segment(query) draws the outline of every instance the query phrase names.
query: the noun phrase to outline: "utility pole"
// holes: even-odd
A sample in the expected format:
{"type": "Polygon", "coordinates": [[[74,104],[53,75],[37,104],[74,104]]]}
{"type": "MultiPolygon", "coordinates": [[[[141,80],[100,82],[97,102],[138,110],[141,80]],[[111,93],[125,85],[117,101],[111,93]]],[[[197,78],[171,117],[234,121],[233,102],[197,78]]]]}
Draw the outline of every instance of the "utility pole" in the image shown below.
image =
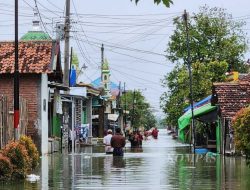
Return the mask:
{"type": "MultiPolygon", "coordinates": [[[[98,132],[99,136],[98,134],[99,137],[103,137],[105,125],[105,102],[103,99],[102,104],[99,108],[99,127],[98,132]]],[[[103,69],[104,57],[104,46],[102,43],[101,50],[101,69],[102,70],[103,69]]],[[[101,80],[103,83],[103,72],[101,70],[101,76],[101,80]]]]}
{"type": "Polygon", "coordinates": [[[102,44],[101,49],[101,62],[103,65],[104,61],[104,44],[102,44]]]}
{"type": "Polygon", "coordinates": [[[69,85],[69,39],[70,35],[69,37],[70,29],[70,0],[66,0],[66,7],[65,24],[65,39],[64,56],[64,81],[63,79],[64,85],[68,87],[69,85]]]}
{"type": "Polygon", "coordinates": [[[117,99],[117,108],[119,116],[118,119],[118,127],[121,128],[122,131],[124,131],[123,119],[123,115],[121,107],[121,94],[122,96],[121,89],[121,81],[119,81],[119,93],[117,99]]]}
{"type": "Polygon", "coordinates": [[[126,84],[124,81],[124,89],[125,103],[125,118],[124,116],[125,124],[125,129],[127,126],[127,103],[126,92],[125,88],[126,84]]]}
{"type": "MultiPolygon", "coordinates": [[[[101,50],[101,71],[103,69],[104,59],[104,46],[102,43],[101,50]]],[[[103,80],[102,71],[101,73],[101,80],[103,80]]]]}
{"type": "Polygon", "coordinates": [[[14,140],[18,140],[18,136],[19,118],[19,74],[18,57],[18,0],[15,0],[15,57],[14,74],[14,140]]]}
{"type": "Polygon", "coordinates": [[[133,116],[132,114],[131,124],[134,132],[134,123],[135,109],[135,90],[134,88],[133,97],[133,105],[132,109],[133,113],[132,112],[133,116]]]}
{"type": "Polygon", "coordinates": [[[187,63],[189,74],[189,78],[190,96],[191,112],[192,119],[191,122],[192,133],[193,151],[195,155],[195,130],[194,115],[193,100],[193,96],[192,79],[192,72],[191,68],[190,53],[189,36],[188,19],[188,15],[185,9],[184,12],[183,16],[186,32],[186,44],[188,56],[187,59],[187,63]]]}

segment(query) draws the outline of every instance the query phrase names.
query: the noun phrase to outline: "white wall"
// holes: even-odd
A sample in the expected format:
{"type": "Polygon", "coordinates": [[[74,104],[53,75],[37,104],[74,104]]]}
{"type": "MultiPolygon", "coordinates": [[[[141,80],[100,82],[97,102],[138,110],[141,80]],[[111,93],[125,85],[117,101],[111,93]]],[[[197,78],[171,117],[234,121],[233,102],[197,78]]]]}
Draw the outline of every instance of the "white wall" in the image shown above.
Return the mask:
{"type": "Polygon", "coordinates": [[[41,153],[43,154],[47,154],[48,152],[48,93],[49,95],[48,88],[48,78],[47,74],[42,74],[41,77],[41,113],[41,153]]]}

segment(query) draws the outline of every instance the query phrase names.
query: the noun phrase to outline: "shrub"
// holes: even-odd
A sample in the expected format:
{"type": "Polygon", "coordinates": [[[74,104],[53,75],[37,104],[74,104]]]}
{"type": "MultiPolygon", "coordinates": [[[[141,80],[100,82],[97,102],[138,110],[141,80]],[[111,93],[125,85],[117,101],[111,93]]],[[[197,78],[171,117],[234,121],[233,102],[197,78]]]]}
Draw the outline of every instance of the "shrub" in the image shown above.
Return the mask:
{"type": "Polygon", "coordinates": [[[9,158],[11,163],[13,166],[13,170],[12,177],[15,178],[20,179],[25,178],[25,177],[27,174],[27,172],[31,166],[30,161],[27,150],[26,149],[23,145],[17,142],[9,142],[11,143],[7,144],[3,151],[4,156],[8,157],[9,158]]]}
{"type": "Polygon", "coordinates": [[[26,136],[21,136],[19,141],[20,143],[20,144],[24,145],[28,153],[29,158],[30,158],[31,165],[31,169],[35,169],[38,166],[39,162],[39,153],[35,145],[30,137],[26,136]]]}
{"type": "Polygon", "coordinates": [[[234,118],[233,119],[233,124],[234,132],[235,144],[236,148],[238,151],[242,151],[245,155],[246,153],[247,163],[250,164],[250,107],[247,108],[244,108],[237,112],[234,118]]]}
{"type": "Polygon", "coordinates": [[[10,159],[2,154],[0,154],[0,180],[5,180],[10,178],[12,174],[13,170],[13,167],[10,161],[10,159]]]}

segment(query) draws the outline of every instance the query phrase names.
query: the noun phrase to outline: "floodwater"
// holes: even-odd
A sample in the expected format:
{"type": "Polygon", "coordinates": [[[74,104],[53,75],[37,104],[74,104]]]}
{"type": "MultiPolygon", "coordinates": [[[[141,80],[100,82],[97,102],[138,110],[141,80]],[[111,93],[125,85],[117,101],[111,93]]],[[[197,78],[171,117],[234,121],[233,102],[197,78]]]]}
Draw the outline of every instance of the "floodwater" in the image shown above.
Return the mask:
{"type": "Polygon", "coordinates": [[[8,190],[13,189],[17,190],[28,189],[84,189],[116,189],[125,190],[134,189],[138,190],[157,189],[179,189],[183,190],[190,189],[204,190],[225,189],[239,190],[250,189],[250,170],[246,165],[244,158],[225,157],[213,155],[194,155],[189,153],[189,147],[177,142],[167,135],[166,130],[160,130],[159,136],[158,140],[152,139],[143,142],[143,149],[131,151],[128,143],[126,148],[126,152],[123,158],[115,158],[111,155],[104,155],[104,147],[88,147],[82,148],[78,153],[70,154],[64,154],[58,153],[48,156],[44,156],[41,160],[41,167],[37,173],[41,177],[39,181],[31,183],[27,181],[23,181],[10,184],[0,184],[0,189],[8,190]]]}

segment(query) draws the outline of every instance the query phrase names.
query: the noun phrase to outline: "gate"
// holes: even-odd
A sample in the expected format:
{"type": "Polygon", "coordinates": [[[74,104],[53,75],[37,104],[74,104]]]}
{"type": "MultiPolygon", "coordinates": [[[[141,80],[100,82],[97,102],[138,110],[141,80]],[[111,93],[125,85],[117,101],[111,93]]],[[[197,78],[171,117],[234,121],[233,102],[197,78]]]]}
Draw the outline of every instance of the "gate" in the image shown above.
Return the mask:
{"type": "MultiPolygon", "coordinates": [[[[13,116],[14,112],[11,109],[8,99],[8,97],[1,95],[0,96],[0,148],[2,149],[9,141],[14,139],[14,131],[13,122],[14,120],[13,116]]],[[[20,115],[20,119],[18,131],[18,135],[24,135],[27,133],[26,132],[28,121],[27,101],[24,99],[20,97],[20,104],[19,109],[20,115]]]]}

